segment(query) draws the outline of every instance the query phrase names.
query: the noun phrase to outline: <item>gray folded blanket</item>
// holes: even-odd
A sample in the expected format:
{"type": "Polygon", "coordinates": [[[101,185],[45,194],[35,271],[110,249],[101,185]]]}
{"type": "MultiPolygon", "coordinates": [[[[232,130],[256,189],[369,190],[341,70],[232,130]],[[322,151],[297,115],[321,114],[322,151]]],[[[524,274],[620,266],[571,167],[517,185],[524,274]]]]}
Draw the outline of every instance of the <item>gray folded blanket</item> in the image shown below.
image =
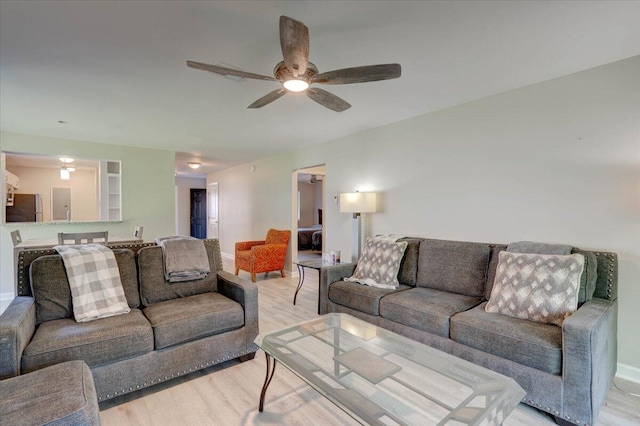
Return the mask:
{"type": "Polygon", "coordinates": [[[210,267],[206,249],[202,240],[196,238],[183,236],[156,237],[156,242],[163,250],[164,271],[165,279],[170,282],[178,282],[195,280],[205,278],[210,272],[210,267]]]}

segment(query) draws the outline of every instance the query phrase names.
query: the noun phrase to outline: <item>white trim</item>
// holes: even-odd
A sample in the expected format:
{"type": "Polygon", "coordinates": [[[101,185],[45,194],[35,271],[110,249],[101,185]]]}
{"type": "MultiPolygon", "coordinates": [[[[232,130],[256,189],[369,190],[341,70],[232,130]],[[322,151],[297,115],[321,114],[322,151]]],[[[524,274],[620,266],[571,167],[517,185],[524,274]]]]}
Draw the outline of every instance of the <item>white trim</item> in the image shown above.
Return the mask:
{"type": "Polygon", "coordinates": [[[233,253],[229,253],[221,252],[221,257],[232,260],[236,259],[235,258],[235,254],[233,253]]]}
{"type": "Polygon", "coordinates": [[[640,368],[620,363],[617,363],[617,370],[616,377],[635,382],[640,383],[640,368]]]}

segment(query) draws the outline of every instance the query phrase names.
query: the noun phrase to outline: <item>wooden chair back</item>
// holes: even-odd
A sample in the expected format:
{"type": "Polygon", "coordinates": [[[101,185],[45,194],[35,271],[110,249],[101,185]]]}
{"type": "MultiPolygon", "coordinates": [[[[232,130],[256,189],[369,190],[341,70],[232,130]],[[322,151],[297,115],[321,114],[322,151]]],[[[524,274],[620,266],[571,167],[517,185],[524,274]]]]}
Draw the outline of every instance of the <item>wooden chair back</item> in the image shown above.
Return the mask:
{"type": "Polygon", "coordinates": [[[94,243],[94,240],[102,240],[100,241],[95,241],[104,244],[108,244],[108,231],[101,231],[99,232],[71,233],[64,233],[62,232],[58,233],[58,244],[62,245],[67,244],[87,244],[94,243]]]}
{"type": "Polygon", "coordinates": [[[134,237],[142,239],[143,231],[144,227],[139,225],[136,225],[134,231],[134,237]]]}
{"type": "Polygon", "coordinates": [[[22,243],[22,239],[19,230],[15,230],[10,233],[11,235],[12,240],[13,244],[14,247],[22,243]]]}

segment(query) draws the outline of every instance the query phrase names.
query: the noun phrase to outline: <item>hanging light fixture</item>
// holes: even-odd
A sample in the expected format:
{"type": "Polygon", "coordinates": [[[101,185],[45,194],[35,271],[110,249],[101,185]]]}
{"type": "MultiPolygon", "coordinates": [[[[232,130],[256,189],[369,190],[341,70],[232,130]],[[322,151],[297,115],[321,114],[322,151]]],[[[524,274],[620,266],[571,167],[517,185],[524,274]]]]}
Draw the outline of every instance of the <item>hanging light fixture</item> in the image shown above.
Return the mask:
{"type": "Polygon", "coordinates": [[[63,180],[70,180],[70,171],[66,166],[62,166],[60,170],[60,179],[63,180]]]}

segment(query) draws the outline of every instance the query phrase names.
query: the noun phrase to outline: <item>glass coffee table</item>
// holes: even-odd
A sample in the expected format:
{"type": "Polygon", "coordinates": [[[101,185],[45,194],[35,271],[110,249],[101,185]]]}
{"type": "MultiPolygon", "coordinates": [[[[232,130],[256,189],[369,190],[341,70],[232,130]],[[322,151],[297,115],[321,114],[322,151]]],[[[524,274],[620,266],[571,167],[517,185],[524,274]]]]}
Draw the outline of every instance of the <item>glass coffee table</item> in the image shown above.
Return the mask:
{"type": "Polygon", "coordinates": [[[381,425],[500,425],[525,395],[525,391],[512,379],[345,314],[332,313],[259,336],[255,341],[266,354],[267,372],[260,399],[259,411],[263,411],[266,392],[275,372],[275,365],[279,362],[336,405],[362,424],[381,425]]]}

